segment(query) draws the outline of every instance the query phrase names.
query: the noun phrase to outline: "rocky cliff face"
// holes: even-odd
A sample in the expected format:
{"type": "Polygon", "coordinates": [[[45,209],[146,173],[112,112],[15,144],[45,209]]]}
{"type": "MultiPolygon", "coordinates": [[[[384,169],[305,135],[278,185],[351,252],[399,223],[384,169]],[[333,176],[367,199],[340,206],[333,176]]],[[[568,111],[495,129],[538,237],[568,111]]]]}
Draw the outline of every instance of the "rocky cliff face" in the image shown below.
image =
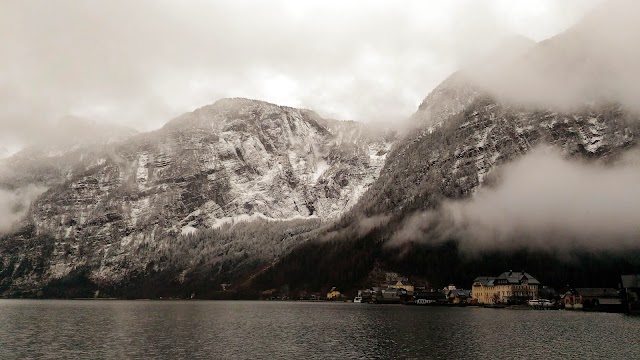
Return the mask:
{"type": "Polygon", "coordinates": [[[632,59],[637,59],[639,47],[620,40],[628,30],[637,26],[632,22],[638,15],[630,15],[621,10],[629,7],[619,6],[613,11],[600,7],[572,28],[550,39],[537,43],[522,37],[509,39],[481,61],[451,75],[426,97],[412,117],[416,127],[395,144],[379,179],[362,200],[361,205],[368,213],[396,211],[408,205],[414,209],[434,207],[443,198],[459,198],[471,194],[500,165],[515,159],[539,144],[551,145],[562,150],[567,157],[577,156],[606,161],[635,145],[639,127],[637,103],[628,101],[635,88],[627,83],[637,84],[638,68],[627,64],[632,59]],[[615,27],[604,29],[597,28],[604,23],[616,23],[615,27]],[[609,17],[620,17],[615,22],[609,17]]]}
{"type": "MultiPolygon", "coordinates": [[[[628,21],[637,15],[624,15],[622,22],[613,29],[600,29],[600,14],[596,13],[576,26],[553,38],[538,44],[517,41],[517,46],[498,51],[479,65],[453,74],[428,95],[412,117],[415,127],[396,142],[378,179],[361,198],[352,211],[370,217],[390,215],[391,220],[375,232],[363,236],[337,237],[331,242],[306,243],[284,258],[256,281],[256,286],[275,287],[280,279],[288,279],[290,287],[303,286],[312,279],[314,288],[326,288],[340,282],[343,286],[367,286],[366,278],[375,266],[427,278],[441,286],[452,282],[468,283],[479,271],[498,272],[497,265],[526,267],[546,281],[563,286],[569,283],[587,284],[596,279],[614,282],[623,267],[630,273],[640,269],[636,251],[633,256],[608,257],[581,253],[581,249],[574,249],[581,259],[569,265],[547,253],[492,254],[489,261],[480,256],[473,259],[457,252],[455,238],[440,247],[409,244],[400,249],[385,246],[402,227],[404,221],[415,213],[437,209],[447,200],[469,198],[479,187],[500,181],[494,175],[501,166],[519,158],[538,145],[549,145],[559,150],[566,158],[599,163],[613,162],[630,148],[637,148],[637,139],[640,134],[640,115],[628,99],[637,83],[637,68],[624,65],[631,59],[637,59],[637,44],[624,44],[626,29],[633,28],[628,21]],[[332,265],[309,269],[307,263],[332,265]],[[622,81],[623,68],[629,77],[622,81]]],[[[352,217],[340,222],[341,229],[331,229],[335,234],[354,234],[346,230],[356,227],[352,217]]]]}
{"type": "MultiPolygon", "coordinates": [[[[580,109],[566,112],[550,109],[538,109],[501,102],[486,94],[479,96],[458,113],[449,117],[440,125],[418,135],[401,139],[390,153],[379,177],[351,211],[372,218],[387,215],[392,219],[369,234],[359,234],[353,230],[359,225],[346,218],[339,222],[341,227],[330,229],[336,236],[329,242],[305,242],[256,278],[254,286],[259,289],[276,288],[286,283],[292,288],[325,289],[338,284],[345,288],[374,286],[369,277],[376,267],[423,279],[438,287],[453,283],[467,284],[479,273],[493,273],[509,267],[526,268],[551,287],[572,284],[578,286],[597,286],[615,283],[621,272],[635,272],[640,270],[639,251],[598,253],[576,247],[571,250],[575,257],[568,262],[549,251],[524,250],[502,252],[495,248],[471,255],[458,250],[458,239],[451,237],[433,245],[426,245],[417,240],[389,246],[406,225],[406,220],[425,211],[436,212],[443,203],[459,199],[469,199],[480,187],[500,184],[499,171],[502,166],[521,157],[539,145],[549,145],[559,150],[566,158],[605,164],[618,160],[628,149],[637,148],[637,139],[640,134],[640,117],[617,104],[603,105],[586,105],[580,109]]],[[[432,218],[430,226],[436,229],[449,227],[446,217],[432,218]]],[[[432,236],[425,230],[420,236],[432,236]]],[[[474,237],[472,228],[467,235],[474,237]]]]}
{"type": "MultiPolygon", "coordinates": [[[[105,282],[121,281],[129,267],[145,267],[146,259],[138,259],[130,266],[114,260],[137,249],[204,229],[214,228],[241,220],[264,219],[333,219],[351,207],[378,176],[394,138],[392,133],[370,131],[357,123],[323,119],[311,111],[284,107],[248,99],[224,99],[173,120],[160,130],[132,137],[127,140],[82,153],[72,167],[56,173],[60,176],[49,181],[47,190],[34,201],[23,223],[23,228],[30,228],[28,237],[51,237],[50,251],[40,275],[43,281],[62,278],[79,268],[88,268],[92,280],[105,282]]],[[[20,261],[20,256],[4,259],[5,269],[20,261]]]]}
{"type": "Polygon", "coordinates": [[[547,109],[534,109],[501,103],[490,97],[479,97],[458,114],[449,118],[446,124],[417,139],[402,142],[391,154],[379,180],[362,200],[367,211],[374,213],[402,212],[405,207],[411,210],[434,208],[444,198],[463,198],[474,192],[500,165],[516,159],[538,145],[550,145],[560,149],[568,157],[588,158],[602,162],[615,159],[623,152],[636,144],[636,139],[640,131],[640,118],[617,105],[585,106],[578,111],[564,112],[547,109]]]}

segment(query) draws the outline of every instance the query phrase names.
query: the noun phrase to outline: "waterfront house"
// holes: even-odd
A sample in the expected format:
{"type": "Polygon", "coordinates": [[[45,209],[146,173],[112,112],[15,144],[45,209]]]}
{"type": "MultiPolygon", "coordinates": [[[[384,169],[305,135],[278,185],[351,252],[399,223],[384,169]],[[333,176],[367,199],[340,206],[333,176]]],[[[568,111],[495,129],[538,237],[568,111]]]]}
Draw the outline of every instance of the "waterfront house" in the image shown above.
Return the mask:
{"type": "Polygon", "coordinates": [[[607,311],[619,311],[622,307],[622,303],[618,291],[612,288],[576,288],[568,291],[564,296],[564,303],[565,309],[587,309],[607,311]]]}
{"type": "Polygon", "coordinates": [[[474,279],[472,286],[472,299],[476,302],[480,304],[491,304],[495,302],[495,293],[493,288],[493,284],[495,280],[495,277],[481,276],[474,279]]]}
{"type": "Polygon", "coordinates": [[[407,291],[405,292],[411,293],[415,291],[414,286],[413,284],[409,282],[408,278],[404,277],[396,277],[398,278],[392,280],[387,283],[387,287],[390,289],[403,289],[407,291]]]}
{"type": "Polygon", "coordinates": [[[623,294],[622,299],[626,306],[627,311],[631,313],[640,313],[640,274],[631,274],[627,275],[621,275],[622,285],[622,290],[623,294]]]}
{"type": "Polygon", "coordinates": [[[328,300],[337,300],[340,296],[341,295],[340,291],[338,291],[336,287],[332,287],[330,291],[327,293],[326,298],[328,300]]]}
{"type": "Polygon", "coordinates": [[[475,278],[472,287],[472,297],[477,303],[484,304],[506,303],[517,304],[525,304],[529,300],[535,300],[539,299],[539,292],[540,282],[531,275],[523,271],[518,272],[511,271],[504,272],[497,277],[488,277],[484,276],[475,278]]]}
{"type": "Polygon", "coordinates": [[[373,297],[375,293],[375,291],[371,289],[366,289],[362,290],[358,290],[358,295],[361,299],[361,302],[364,303],[368,303],[372,302],[373,297]]]}
{"type": "Polygon", "coordinates": [[[423,290],[415,291],[413,297],[413,302],[420,305],[424,304],[445,303],[447,302],[447,296],[441,291],[433,289],[429,289],[427,290],[423,290]]]}
{"type": "Polygon", "coordinates": [[[450,302],[454,304],[459,304],[466,303],[471,297],[471,290],[459,289],[455,289],[453,290],[449,290],[447,293],[447,297],[449,301],[450,302]]]}
{"type": "Polygon", "coordinates": [[[396,303],[400,303],[402,294],[401,290],[395,289],[382,289],[376,293],[374,299],[373,299],[375,303],[383,303],[387,304],[396,303]]]}

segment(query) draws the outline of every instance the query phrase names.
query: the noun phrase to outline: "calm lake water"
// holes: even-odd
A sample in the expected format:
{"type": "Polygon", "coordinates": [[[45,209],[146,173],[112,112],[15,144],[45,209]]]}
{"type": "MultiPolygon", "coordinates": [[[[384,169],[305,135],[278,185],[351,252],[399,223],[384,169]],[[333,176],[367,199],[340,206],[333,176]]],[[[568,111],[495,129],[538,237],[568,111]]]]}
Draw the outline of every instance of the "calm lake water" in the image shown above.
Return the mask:
{"type": "Polygon", "coordinates": [[[96,358],[117,359],[168,358],[265,358],[471,358],[553,358],[574,359],[597,358],[640,358],[640,318],[617,314],[572,312],[568,311],[527,311],[474,308],[451,308],[338,303],[187,301],[102,301],[0,300],[0,359],[34,358],[39,359],[96,358]]]}

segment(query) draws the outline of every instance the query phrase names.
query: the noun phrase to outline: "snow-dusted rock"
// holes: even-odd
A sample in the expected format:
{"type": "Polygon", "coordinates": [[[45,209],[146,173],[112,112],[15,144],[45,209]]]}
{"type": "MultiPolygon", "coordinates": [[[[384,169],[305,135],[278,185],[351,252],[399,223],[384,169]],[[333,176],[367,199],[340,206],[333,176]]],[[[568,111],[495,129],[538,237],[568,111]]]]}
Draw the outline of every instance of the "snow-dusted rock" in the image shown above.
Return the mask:
{"type": "MultiPolygon", "coordinates": [[[[224,99],[176,118],[157,131],[137,135],[119,143],[109,144],[84,154],[75,154],[64,164],[73,164],[58,170],[59,178],[50,181],[48,190],[33,203],[23,224],[33,225],[33,236],[51,236],[53,240],[49,269],[45,271],[45,277],[54,278],[67,274],[73,268],[87,266],[100,281],[114,282],[125,273],[115,268],[123,265],[115,259],[133,252],[146,244],[159,244],[166,239],[239,221],[255,219],[334,219],[350,208],[377,178],[394,139],[394,134],[372,131],[355,122],[323,119],[310,110],[296,109],[248,99],[224,99]]],[[[136,259],[137,264],[144,267],[145,259],[136,259]]]]}

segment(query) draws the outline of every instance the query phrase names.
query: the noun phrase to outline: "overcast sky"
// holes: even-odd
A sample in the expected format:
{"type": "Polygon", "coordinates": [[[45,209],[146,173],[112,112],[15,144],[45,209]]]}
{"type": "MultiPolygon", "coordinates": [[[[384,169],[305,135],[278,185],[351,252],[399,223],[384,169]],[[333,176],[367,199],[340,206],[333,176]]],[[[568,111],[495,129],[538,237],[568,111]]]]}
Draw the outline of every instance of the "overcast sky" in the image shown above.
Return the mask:
{"type": "Polygon", "coordinates": [[[290,106],[312,108],[324,116],[365,121],[394,121],[408,117],[433,87],[462,65],[485,53],[506,36],[515,32],[538,41],[552,36],[573,24],[599,1],[595,0],[379,1],[140,1],[25,0],[0,2],[0,154],[14,151],[32,140],[43,125],[69,113],[103,122],[116,122],[141,130],[158,128],[171,118],[224,97],[249,97],[290,106]]]}

